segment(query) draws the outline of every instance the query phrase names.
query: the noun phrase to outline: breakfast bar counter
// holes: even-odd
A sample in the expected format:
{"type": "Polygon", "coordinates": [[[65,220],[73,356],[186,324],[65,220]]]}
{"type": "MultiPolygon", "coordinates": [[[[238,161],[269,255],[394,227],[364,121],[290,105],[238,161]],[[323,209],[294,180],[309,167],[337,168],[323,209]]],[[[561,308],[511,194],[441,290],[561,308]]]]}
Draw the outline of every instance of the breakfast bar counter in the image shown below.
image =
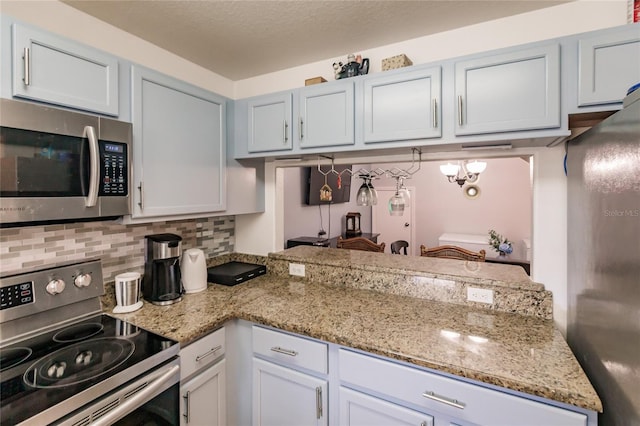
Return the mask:
{"type": "MultiPolygon", "coordinates": [[[[184,346],[224,325],[229,320],[242,319],[416,365],[595,411],[602,411],[601,402],[564,339],[551,320],[539,316],[488,309],[466,304],[450,303],[408,295],[394,294],[373,289],[356,288],[329,273],[336,268],[327,265],[325,282],[277,273],[279,256],[287,256],[287,251],[269,257],[267,275],[230,287],[213,284],[200,293],[186,294],[181,302],[167,306],[156,306],[145,302],[143,308],[133,313],[116,315],[139,326],[179,341],[184,346]]],[[[291,249],[294,258],[307,250],[350,252],[345,250],[305,247],[291,249]]],[[[107,299],[104,308],[109,313],[113,307],[107,299]]],[[[476,283],[489,277],[476,276],[476,283]]],[[[434,269],[449,267],[451,262],[434,269]]],[[[540,285],[531,283],[533,289],[540,285]]],[[[345,253],[333,253],[339,257],[345,253]]],[[[520,286],[530,285],[523,281],[520,286]]]]}

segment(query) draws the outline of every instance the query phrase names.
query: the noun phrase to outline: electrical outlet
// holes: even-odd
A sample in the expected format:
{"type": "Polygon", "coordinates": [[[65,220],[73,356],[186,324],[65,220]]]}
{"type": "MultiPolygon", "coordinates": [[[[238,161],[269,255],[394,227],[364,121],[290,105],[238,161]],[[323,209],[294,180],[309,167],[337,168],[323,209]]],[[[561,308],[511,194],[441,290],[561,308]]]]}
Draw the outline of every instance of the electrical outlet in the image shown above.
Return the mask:
{"type": "Polygon", "coordinates": [[[304,277],[305,275],[305,264],[289,263],[289,273],[290,275],[304,277]]]}
{"type": "Polygon", "coordinates": [[[467,301],[477,302],[489,304],[493,304],[493,290],[487,289],[483,289],[471,287],[467,287],[467,301]]]}

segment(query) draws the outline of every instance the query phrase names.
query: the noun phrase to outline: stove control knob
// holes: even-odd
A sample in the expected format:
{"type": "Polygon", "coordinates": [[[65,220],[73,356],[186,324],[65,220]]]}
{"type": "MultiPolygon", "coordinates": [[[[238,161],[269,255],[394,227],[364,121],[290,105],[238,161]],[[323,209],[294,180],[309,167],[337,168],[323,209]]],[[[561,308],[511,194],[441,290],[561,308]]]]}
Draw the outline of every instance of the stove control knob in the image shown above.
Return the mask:
{"type": "Polygon", "coordinates": [[[64,291],[65,287],[65,282],[61,279],[53,279],[47,284],[46,289],[47,292],[52,295],[55,295],[64,291]]]}
{"type": "Polygon", "coordinates": [[[91,283],[92,282],[92,278],[90,274],[82,273],[75,277],[74,283],[76,287],[80,288],[84,287],[88,287],[91,283]]]}

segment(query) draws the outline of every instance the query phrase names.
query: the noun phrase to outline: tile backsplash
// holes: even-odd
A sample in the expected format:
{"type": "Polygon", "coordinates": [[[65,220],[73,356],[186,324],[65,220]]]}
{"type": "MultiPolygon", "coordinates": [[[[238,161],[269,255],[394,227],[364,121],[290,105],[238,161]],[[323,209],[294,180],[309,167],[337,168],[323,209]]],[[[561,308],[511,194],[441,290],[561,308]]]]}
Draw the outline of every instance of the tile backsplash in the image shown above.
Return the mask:
{"type": "Polygon", "coordinates": [[[0,274],[3,275],[57,263],[98,257],[102,259],[104,282],[112,281],[117,274],[129,271],[144,272],[144,237],[151,234],[172,233],[182,236],[182,249],[199,248],[203,250],[207,258],[234,252],[235,215],[218,217],[128,225],[124,225],[114,221],[83,222],[0,229],[0,274]]]}

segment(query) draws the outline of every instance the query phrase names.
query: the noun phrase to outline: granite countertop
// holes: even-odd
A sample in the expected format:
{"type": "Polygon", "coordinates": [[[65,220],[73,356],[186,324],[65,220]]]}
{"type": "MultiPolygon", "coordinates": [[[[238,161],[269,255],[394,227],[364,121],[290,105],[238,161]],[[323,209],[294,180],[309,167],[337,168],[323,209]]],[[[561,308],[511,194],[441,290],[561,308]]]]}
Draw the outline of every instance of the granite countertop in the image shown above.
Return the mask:
{"type": "MultiPolygon", "coordinates": [[[[211,284],[203,292],[185,295],[181,302],[167,306],[156,306],[145,302],[143,308],[133,313],[116,315],[146,329],[180,341],[183,346],[222,326],[228,320],[237,318],[271,326],[288,331],[491,384],[596,411],[602,411],[601,402],[562,336],[551,321],[529,316],[478,309],[473,307],[333,285],[327,285],[271,273],[233,287],[211,284]]],[[[105,311],[110,313],[113,306],[105,306],[105,311]]]]}

